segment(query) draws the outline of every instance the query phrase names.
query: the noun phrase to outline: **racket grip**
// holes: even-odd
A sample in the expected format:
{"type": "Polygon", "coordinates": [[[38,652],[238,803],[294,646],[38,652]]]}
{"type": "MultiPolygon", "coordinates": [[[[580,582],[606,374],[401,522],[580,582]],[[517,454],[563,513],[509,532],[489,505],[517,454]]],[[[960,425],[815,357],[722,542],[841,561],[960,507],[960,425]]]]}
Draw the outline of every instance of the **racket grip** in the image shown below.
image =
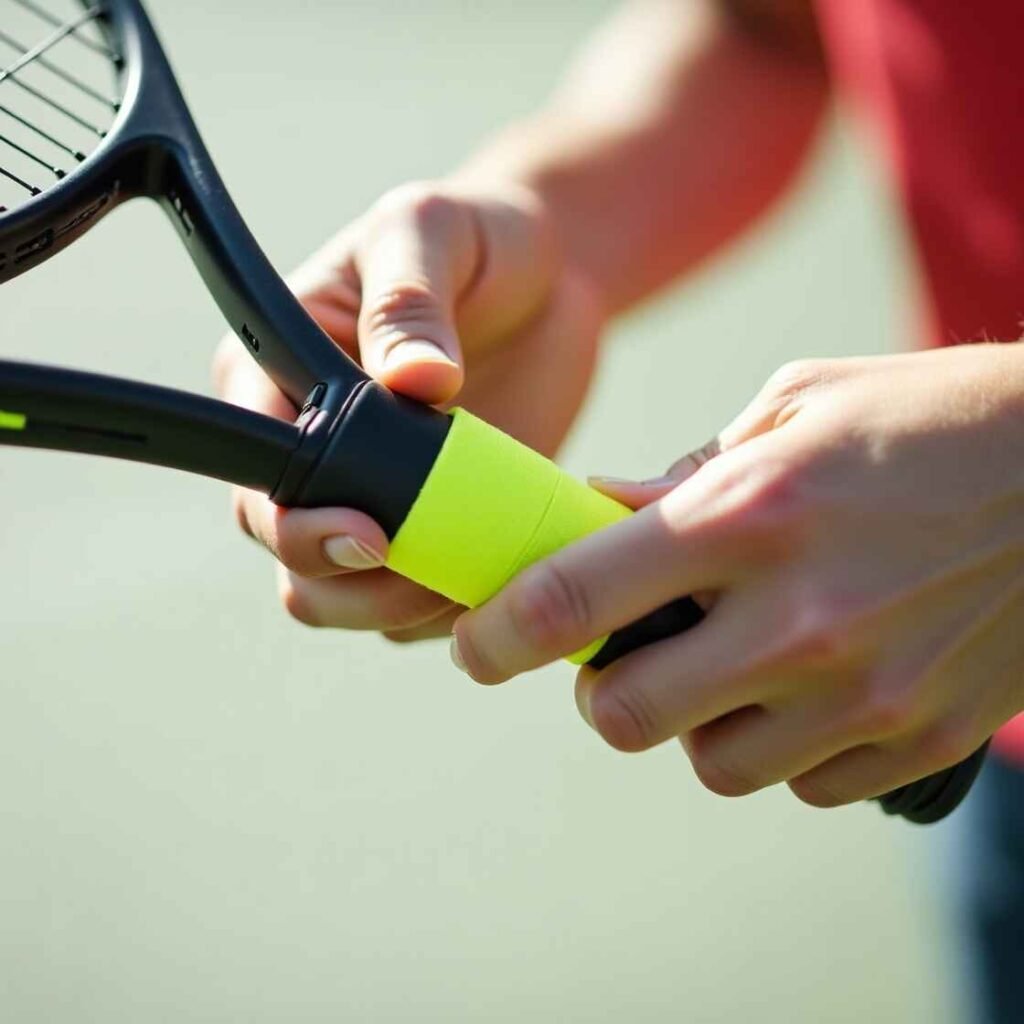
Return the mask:
{"type": "MultiPolygon", "coordinates": [[[[420,492],[392,542],[388,565],[396,571],[470,608],[485,602],[522,569],[581,537],[628,517],[632,511],[567,475],[547,459],[465,411],[455,409],[447,437],[420,492]]],[[[972,786],[985,754],[984,747],[963,762],[877,798],[885,812],[921,824],[938,821],[956,808],[972,786]]],[[[675,636],[698,624],[705,615],[691,597],[681,597],[570,657],[571,662],[602,668],[639,647],[675,636]]]]}

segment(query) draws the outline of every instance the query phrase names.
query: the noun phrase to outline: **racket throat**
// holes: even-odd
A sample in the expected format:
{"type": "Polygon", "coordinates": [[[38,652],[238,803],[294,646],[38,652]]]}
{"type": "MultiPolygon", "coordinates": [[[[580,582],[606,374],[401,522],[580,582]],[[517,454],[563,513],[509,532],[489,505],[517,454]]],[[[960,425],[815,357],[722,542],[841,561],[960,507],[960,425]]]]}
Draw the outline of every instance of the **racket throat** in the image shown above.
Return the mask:
{"type": "Polygon", "coordinates": [[[319,383],[312,389],[299,417],[300,440],[270,498],[278,504],[291,507],[352,507],[372,516],[392,538],[398,531],[416,501],[448,436],[452,420],[445,414],[397,395],[375,382],[367,379],[333,405],[338,390],[319,383]]]}

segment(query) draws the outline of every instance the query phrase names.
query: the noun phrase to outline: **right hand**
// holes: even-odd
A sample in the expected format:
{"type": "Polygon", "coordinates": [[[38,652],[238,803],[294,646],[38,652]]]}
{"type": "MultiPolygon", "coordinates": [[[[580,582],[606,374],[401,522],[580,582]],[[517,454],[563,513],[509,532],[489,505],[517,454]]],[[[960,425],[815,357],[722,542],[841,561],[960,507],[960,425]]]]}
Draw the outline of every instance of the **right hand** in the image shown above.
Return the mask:
{"type": "MultiPolygon", "coordinates": [[[[577,414],[591,378],[604,317],[597,291],[583,275],[564,263],[540,201],[525,188],[509,185],[482,188],[453,183],[407,185],[390,192],[310,259],[291,279],[292,288],[325,331],[378,382],[418,400],[446,408],[454,400],[547,456],[553,455],[577,414]]],[[[309,625],[377,631],[398,642],[447,635],[462,607],[383,568],[389,539],[374,520],[354,509],[283,509],[258,492],[235,489],[234,504],[240,525],[280,560],[280,594],[289,614],[309,625]]],[[[231,335],[221,343],[213,368],[218,392],[229,401],[283,419],[294,420],[294,408],[231,335]]]]}

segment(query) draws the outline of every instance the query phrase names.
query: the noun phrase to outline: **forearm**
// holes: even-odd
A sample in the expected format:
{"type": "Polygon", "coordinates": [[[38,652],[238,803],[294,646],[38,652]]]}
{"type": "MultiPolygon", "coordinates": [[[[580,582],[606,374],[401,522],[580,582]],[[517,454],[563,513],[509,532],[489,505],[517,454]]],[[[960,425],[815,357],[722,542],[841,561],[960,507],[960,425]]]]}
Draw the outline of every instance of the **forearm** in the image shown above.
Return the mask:
{"type": "Polygon", "coordinates": [[[588,45],[547,107],[526,121],[513,125],[470,161],[461,177],[510,179],[530,185],[543,200],[568,259],[593,280],[611,311],[621,310],[712,255],[757,218],[787,186],[808,150],[828,96],[826,78],[813,47],[798,39],[780,39],[751,26],[711,0],[633,0],[588,45]]]}

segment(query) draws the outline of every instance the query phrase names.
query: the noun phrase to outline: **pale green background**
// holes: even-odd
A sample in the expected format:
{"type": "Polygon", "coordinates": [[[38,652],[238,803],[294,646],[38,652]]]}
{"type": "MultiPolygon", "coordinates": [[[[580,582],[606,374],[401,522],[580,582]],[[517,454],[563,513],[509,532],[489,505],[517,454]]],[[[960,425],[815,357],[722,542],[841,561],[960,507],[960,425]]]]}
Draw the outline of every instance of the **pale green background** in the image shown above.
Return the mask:
{"type": "MultiPolygon", "coordinates": [[[[400,650],[373,638],[304,630],[278,610],[269,559],[235,532],[223,485],[168,472],[70,456],[0,451],[0,644],[0,1020],[15,1022],[655,1022],[938,1022],[953,1002],[940,911],[929,884],[929,839],[865,806],[825,814],[802,807],[783,790],[729,802],[701,790],[676,746],[633,758],[609,751],[577,720],[565,665],[496,689],[476,688],[450,668],[443,644],[400,650]]],[[[277,265],[286,268],[393,183],[441,173],[492,129],[540,101],[575,41],[609,4],[597,2],[296,3],[154,0],[153,7],[203,128],[238,200],[277,265]]],[[[884,198],[845,134],[832,132],[797,202],[712,273],[623,323],[565,461],[576,471],[652,474],[724,423],[778,364],[798,355],[885,351],[899,340],[908,276],[884,198]]],[[[0,293],[0,351],[203,389],[220,319],[159,212],[143,206],[120,211],[81,246],[0,293]]]]}

